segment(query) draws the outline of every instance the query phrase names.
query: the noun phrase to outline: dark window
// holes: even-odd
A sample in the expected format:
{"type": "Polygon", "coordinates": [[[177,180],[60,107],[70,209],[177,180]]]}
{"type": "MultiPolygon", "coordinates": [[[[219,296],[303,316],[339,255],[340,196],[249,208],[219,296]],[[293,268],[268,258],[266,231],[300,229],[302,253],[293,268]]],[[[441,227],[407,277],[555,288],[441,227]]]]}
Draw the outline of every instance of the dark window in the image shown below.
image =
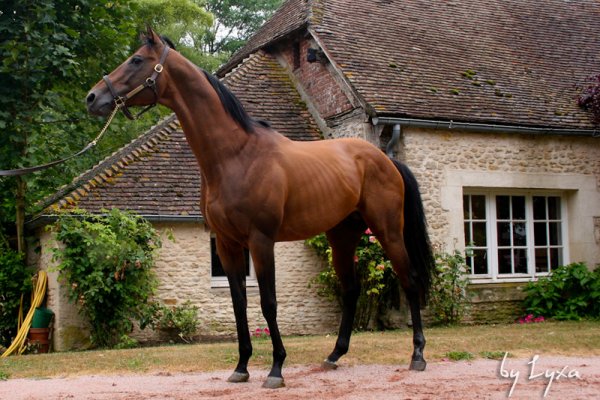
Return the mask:
{"type": "MultiPolygon", "coordinates": [[[[217,253],[216,246],[216,239],[212,236],[210,241],[211,251],[211,277],[225,277],[226,275],[223,269],[223,267],[219,257],[217,253]]],[[[250,276],[250,257],[248,249],[244,249],[245,260],[246,270],[246,276],[250,276]]]]}

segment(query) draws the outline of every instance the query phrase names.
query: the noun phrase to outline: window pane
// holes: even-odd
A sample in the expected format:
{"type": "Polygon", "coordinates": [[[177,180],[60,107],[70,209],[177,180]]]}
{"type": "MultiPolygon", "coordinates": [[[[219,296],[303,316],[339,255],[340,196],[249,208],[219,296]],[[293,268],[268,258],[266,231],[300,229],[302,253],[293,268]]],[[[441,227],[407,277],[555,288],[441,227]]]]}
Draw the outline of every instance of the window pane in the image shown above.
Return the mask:
{"type": "Polygon", "coordinates": [[[481,195],[476,195],[471,196],[472,214],[471,219],[483,220],[486,219],[485,196],[481,195]]]}
{"type": "Polygon", "coordinates": [[[498,249],[498,258],[499,274],[508,274],[512,273],[512,253],[510,249],[498,249]]]}
{"type": "MultiPolygon", "coordinates": [[[[211,277],[225,277],[226,275],[216,249],[216,239],[212,237],[210,241],[211,251],[211,277]]],[[[250,276],[250,255],[248,249],[244,249],[245,267],[246,272],[246,276],[250,276]]]]}
{"type": "Polygon", "coordinates": [[[512,201],[512,219],[515,220],[524,220],[525,218],[525,197],[523,196],[513,196],[511,197],[512,201]]]}
{"type": "Polygon", "coordinates": [[[562,249],[558,248],[551,248],[550,251],[550,268],[553,270],[558,267],[562,265],[563,265],[562,254],[562,249]]]}
{"type": "Polygon", "coordinates": [[[463,195],[463,216],[464,220],[468,220],[471,219],[470,206],[470,197],[472,196],[467,195],[463,195]]]}
{"type": "Polygon", "coordinates": [[[464,225],[464,235],[465,243],[467,246],[471,245],[472,239],[472,237],[471,226],[469,222],[465,222],[464,225]]]}
{"type": "Polygon", "coordinates": [[[500,219],[510,219],[510,209],[509,196],[496,196],[496,208],[497,218],[500,219]]]}
{"type": "Polygon", "coordinates": [[[534,219],[537,220],[545,220],[546,218],[546,198],[544,197],[538,196],[534,196],[533,199],[533,207],[534,219]]]}
{"type": "Polygon", "coordinates": [[[546,248],[541,248],[543,249],[536,249],[535,252],[535,257],[536,271],[537,273],[548,272],[548,252],[546,248]]]}
{"type": "Polygon", "coordinates": [[[547,226],[545,222],[538,222],[534,223],[534,242],[536,246],[543,246],[547,245],[547,237],[546,226],[547,226]]]}
{"type": "Polygon", "coordinates": [[[473,251],[473,274],[488,274],[487,257],[487,251],[483,249],[478,249],[473,251]]]}
{"type": "Polygon", "coordinates": [[[548,224],[549,226],[549,233],[550,237],[549,239],[550,245],[561,245],[562,243],[560,227],[560,223],[554,222],[548,224]]]}
{"type": "Polygon", "coordinates": [[[526,224],[524,223],[514,223],[513,226],[513,245],[516,246],[525,246],[527,245],[526,234],[526,224]]]}
{"type": "Polygon", "coordinates": [[[548,215],[549,219],[556,220],[560,219],[561,218],[560,207],[560,198],[558,197],[548,197],[548,215]]]}
{"type": "Polygon", "coordinates": [[[498,245],[501,246],[510,246],[511,244],[511,224],[508,222],[499,222],[498,224],[497,222],[497,227],[498,245]]]}
{"type": "Polygon", "coordinates": [[[226,276],[224,271],[219,257],[216,250],[216,240],[212,237],[210,241],[211,249],[211,277],[217,277],[226,276]]]}
{"type": "Polygon", "coordinates": [[[514,269],[515,273],[527,273],[527,250],[525,249],[514,249],[514,269]]]}
{"type": "Polygon", "coordinates": [[[486,223],[484,222],[474,222],[473,225],[473,235],[472,237],[474,246],[486,246],[487,244],[486,233],[486,223]]]}

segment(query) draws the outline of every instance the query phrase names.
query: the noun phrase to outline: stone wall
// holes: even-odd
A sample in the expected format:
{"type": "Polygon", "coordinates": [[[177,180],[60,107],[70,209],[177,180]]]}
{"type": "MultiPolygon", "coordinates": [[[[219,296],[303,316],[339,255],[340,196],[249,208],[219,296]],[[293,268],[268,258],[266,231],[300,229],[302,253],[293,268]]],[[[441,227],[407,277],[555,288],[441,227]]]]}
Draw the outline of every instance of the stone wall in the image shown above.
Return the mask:
{"type": "MultiPolygon", "coordinates": [[[[187,223],[167,224],[163,223],[155,225],[162,234],[163,243],[155,268],[159,283],[157,297],[168,305],[180,305],[187,301],[199,307],[198,316],[200,320],[199,335],[206,337],[235,337],[235,321],[228,287],[212,287],[211,276],[210,233],[201,223],[187,223]],[[174,241],[168,238],[167,232],[173,233],[174,241]]],[[[315,287],[309,288],[309,282],[323,267],[323,262],[302,241],[275,244],[279,324],[282,335],[327,333],[336,331],[341,314],[336,304],[318,296],[315,287]]],[[[51,250],[56,244],[50,233],[40,230],[41,253],[38,258],[39,266],[47,271],[50,267],[47,301],[47,306],[55,312],[53,347],[56,351],[85,348],[89,345],[89,332],[84,321],[78,314],[77,306],[68,302],[66,287],[58,282],[57,272],[50,270],[53,264],[51,250]]],[[[249,329],[264,328],[266,324],[260,309],[260,298],[256,281],[248,280],[248,309],[249,329]]],[[[141,341],[152,341],[161,339],[159,334],[149,329],[143,331],[136,329],[132,336],[141,341]]]]}
{"type": "Polygon", "coordinates": [[[470,295],[470,304],[467,314],[464,319],[464,323],[478,323],[482,324],[505,323],[509,323],[513,322],[519,317],[523,316],[524,312],[522,302],[525,296],[523,291],[524,283],[491,283],[489,284],[473,284],[468,286],[468,292],[470,295]]]}
{"type": "Polygon", "coordinates": [[[594,238],[594,221],[600,214],[600,142],[596,138],[506,134],[472,133],[453,131],[420,129],[408,127],[402,130],[402,156],[418,178],[430,228],[431,239],[440,249],[451,251],[455,248],[464,248],[462,198],[463,188],[501,188],[555,190],[564,194],[568,204],[569,249],[571,261],[586,261],[590,267],[600,262],[600,245],[594,238]]]}
{"type": "MultiPolygon", "coordinates": [[[[157,296],[167,304],[179,305],[189,300],[194,305],[199,307],[200,329],[199,334],[203,336],[234,336],[236,331],[230,293],[228,287],[215,287],[211,286],[210,233],[202,224],[189,224],[167,225],[161,224],[156,227],[163,232],[171,228],[175,241],[164,238],[156,270],[160,282],[157,296]]],[[[309,282],[323,267],[323,262],[302,241],[277,243],[275,249],[278,310],[278,320],[281,332],[285,335],[333,332],[337,329],[340,313],[336,305],[318,296],[315,288],[309,288],[309,282]]],[[[261,313],[259,291],[255,280],[249,279],[247,283],[249,329],[263,328],[267,325],[261,313]]],[[[146,333],[141,333],[140,338],[153,338],[146,333]]]]}
{"type": "Polygon", "coordinates": [[[34,256],[30,256],[30,262],[36,262],[40,269],[47,271],[48,277],[48,282],[46,300],[46,306],[54,312],[52,336],[52,347],[54,351],[64,351],[74,349],[83,349],[89,347],[89,328],[85,320],[79,315],[77,306],[69,302],[68,297],[68,290],[66,286],[60,283],[58,273],[53,267],[57,264],[53,259],[52,248],[62,245],[55,241],[52,233],[43,229],[39,229],[38,232],[40,243],[40,252],[34,256]]]}

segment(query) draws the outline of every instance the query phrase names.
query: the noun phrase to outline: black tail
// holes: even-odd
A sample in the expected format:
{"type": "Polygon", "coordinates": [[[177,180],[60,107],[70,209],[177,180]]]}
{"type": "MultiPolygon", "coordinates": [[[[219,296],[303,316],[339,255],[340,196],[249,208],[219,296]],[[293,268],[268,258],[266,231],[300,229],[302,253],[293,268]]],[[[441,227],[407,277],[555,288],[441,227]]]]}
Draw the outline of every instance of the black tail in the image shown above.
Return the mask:
{"type": "Polygon", "coordinates": [[[435,268],[435,262],[427,229],[427,224],[422,201],[417,180],[408,167],[404,164],[396,160],[392,160],[402,176],[405,187],[404,220],[404,240],[411,264],[410,268],[411,274],[411,280],[419,290],[423,304],[425,304],[430,290],[432,274],[435,268]]]}

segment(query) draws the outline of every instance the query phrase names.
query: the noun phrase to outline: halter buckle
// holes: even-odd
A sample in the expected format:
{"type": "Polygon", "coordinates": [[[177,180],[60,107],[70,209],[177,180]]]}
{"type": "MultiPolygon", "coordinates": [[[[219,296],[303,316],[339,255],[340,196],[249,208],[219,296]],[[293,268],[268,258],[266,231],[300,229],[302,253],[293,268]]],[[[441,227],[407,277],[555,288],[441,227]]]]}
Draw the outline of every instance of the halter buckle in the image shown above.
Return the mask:
{"type": "Polygon", "coordinates": [[[127,99],[121,96],[117,97],[114,100],[116,107],[120,108],[124,107],[127,99]]]}
{"type": "Polygon", "coordinates": [[[163,70],[163,65],[159,63],[154,66],[154,71],[158,72],[156,73],[161,73],[163,70]]]}

